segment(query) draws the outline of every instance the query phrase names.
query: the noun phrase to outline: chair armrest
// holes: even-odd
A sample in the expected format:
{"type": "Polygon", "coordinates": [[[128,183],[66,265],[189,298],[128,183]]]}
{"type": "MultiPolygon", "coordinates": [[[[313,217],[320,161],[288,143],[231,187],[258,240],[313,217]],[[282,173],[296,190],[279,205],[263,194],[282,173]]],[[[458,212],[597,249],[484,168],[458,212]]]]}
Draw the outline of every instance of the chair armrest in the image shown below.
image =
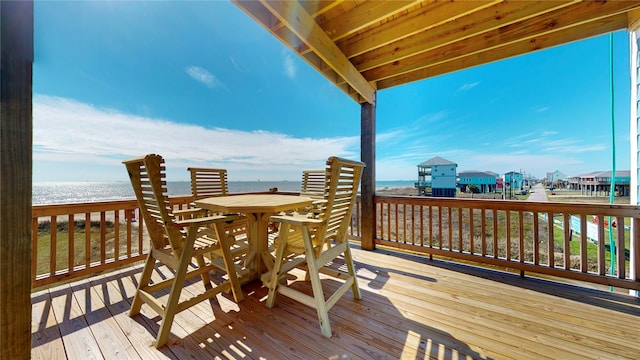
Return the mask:
{"type": "Polygon", "coordinates": [[[286,223],[297,226],[301,226],[305,225],[310,226],[316,226],[322,224],[323,220],[318,219],[310,218],[306,215],[295,214],[293,215],[278,215],[270,217],[270,220],[274,222],[286,223]]]}
{"type": "Polygon", "coordinates": [[[183,217],[188,216],[199,213],[206,213],[206,209],[196,208],[188,208],[186,209],[174,210],[173,213],[176,216],[183,217]]]}
{"type": "Polygon", "coordinates": [[[240,216],[236,214],[228,214],[226,215],[220,215],[204,217],[196,218],[191,218],[177,221],[173,224],[168,224],[171,226],[181,228],[193,226],[201,226],[214,223],[223,222],[231,223],[235,220],[240,218],[240,216]]]}

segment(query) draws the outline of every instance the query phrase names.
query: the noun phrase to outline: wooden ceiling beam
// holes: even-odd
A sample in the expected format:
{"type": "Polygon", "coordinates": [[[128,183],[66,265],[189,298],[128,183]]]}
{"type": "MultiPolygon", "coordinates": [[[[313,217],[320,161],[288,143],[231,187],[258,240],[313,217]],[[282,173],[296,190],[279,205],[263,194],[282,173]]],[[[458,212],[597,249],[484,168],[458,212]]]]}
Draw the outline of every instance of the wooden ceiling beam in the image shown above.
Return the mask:
{"type": "Polygon", "coordinates": [[[347,83],[361,95],[367,102],[374,103],[376,89],[368,82],[365,79],[315,21],[297,1],[269,1],[261,0],[261,4],[271,12],[281,23],[285,24],[286,28],[295,34],[298,39],[311,49],[343,79],[347,83]]]}
{"type": "Polygon", "coordinates": [[[352,62],[361,72],[388,64],[392,64],[415,55],[471,37],[481,38],[485,33],[504,28],[507,24],[522,23],[522,19],[529,19],[544,13],[574,4],[574,1],[552,1],[530,2],[515,1],[497,4],[457,19],[450,21],[428,31],[403,38],[395,42],[356,57],[352,58],[352,62]]]}
{"type": "Polygon", "coordinates": [[[635,31],[639,29],[640,29],[640,7],[639,9],[635,9],[628,12],[628,31],[635,31]]]}
{"type": "Polygon", "coordinates": [[[393,1],[368,1],[333,18],[326,21],[317,21],[320,26],[325,32],[334,42],[338,40],[362,30],[371,25],[374,25],[386,19],[395,14],[420,3],[422,0],[397,0],[393,1]]]}
{"type": "MultiPolygon", "coordinates": [[[[345,0],[303,0],[299,2],[303,8],[314,18],[316,18],[320,16],[326,12],[341,4],[345,0]]],[[[281,28],[284,27],[284,24],[280,23],[272,28],[275,32],[281,28]]]]}
{"type": "Polygon", "coordinates": [[[577,8],[573,7],[553,12],[548,15],[515,23],[453,43],[388,64],[362,73],[370,81],[376,81],[406,73],[448,61],[452,61],[471,54],[492,50],[520,41],[569,28],[581,22],[577,20],[576,15],[586,15],[578,17],[581,19],[586,18],[595,19],[620,12],[614,7],[607,11],[593,6],[577,8]]]}
{"type": "Polygon", "coordinates": [[[581,24],[558,31],[544,34],[537,37],[525,39],[494,50],[473,54],[433,66],[406,73],[377,82],[377,88],[380,90],[464,69],[544,49],[623,29],[627,27],[628,21],[626,12],[591,22],[581,24]]]}
{"type": "MultiPolygon", "coordinates": [[[[300,39],[286,27],[279,26],[280,22],[270,11],[257,1],[232,0],[236,5],[273,34],[284,44],[294,51],[297,51],[301,43],[300,39]],[[276,28],[279,30],[272,30],[276,28]]],[[[302,55],[303,59],[324,76],[356,101],[360,103],[361,97],[354,96],[350,86],[331,68],[318,56],[312,52],[302,55]]]]}
{"type": "Polygon", "coordinates": [[[368,30],[337,42],[338,47],[350,58],[371,51],[375,49],[392,43],[401,39],[430,29],[445,23],[456,19],[457,17],[471,13],[501,2],[501,0],[493,0],[491,1],[478,1],[440,2],[434,1],[424,4],[420,9],[368,30]]]}

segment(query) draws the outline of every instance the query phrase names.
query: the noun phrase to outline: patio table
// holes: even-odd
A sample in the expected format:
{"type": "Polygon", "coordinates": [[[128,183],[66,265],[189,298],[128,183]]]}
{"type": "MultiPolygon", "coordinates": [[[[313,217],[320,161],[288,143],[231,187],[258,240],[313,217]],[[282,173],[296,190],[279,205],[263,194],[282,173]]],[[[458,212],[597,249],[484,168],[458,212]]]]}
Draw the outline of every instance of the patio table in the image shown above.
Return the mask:
{"type": "Polygon", "coordinates": [[[194,202],[197,207],[221,213],[239,213],[247,215],[249,228],[248,237],[250,249],[246,257],[245,265],[249,271],[249,278],[254,279],[266,271],[267,264],[262,260],[264,255],[268,255],[268,228],[270,217],[275,214],[311,206],[314,200],[309,197],[292,195],[270,194],[242,194],[236,195],[220,196],[200,199],[194,202]]]}

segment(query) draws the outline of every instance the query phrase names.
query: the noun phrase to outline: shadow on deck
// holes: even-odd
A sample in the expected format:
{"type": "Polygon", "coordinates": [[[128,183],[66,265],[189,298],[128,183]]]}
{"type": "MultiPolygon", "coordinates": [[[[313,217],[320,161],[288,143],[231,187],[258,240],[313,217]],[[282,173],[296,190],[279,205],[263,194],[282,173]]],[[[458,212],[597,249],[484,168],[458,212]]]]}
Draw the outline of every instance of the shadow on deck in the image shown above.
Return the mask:
{"type": "MultiPolygon", "coordinates": [[[[189,358],[296,359],[326,358],[337,359],[405,359],[442,358],[446,359],[633,358],[637,356],[640,339],[640,301],[627,295],[511,274],[383,250],[372,252],[363,251],[353,248],[363,300],[354,300],[349,292],[329,312],[334,336],[329,339],[321,335],[315,310],[280,295],[273,310],[265,307],[267,290],[256,281],[244,287],[245,300],[236,305],[230,296],[218,296],[217,301],[204,302],[177,315],[171,331],[169,345],[157,350],[152,346],[160,319],[143,306],[142,314],[130,318],[127,314],[142,266],[138,266],[33,293],[32,358],[69,358],[184,359],[189,358]]],[[[292,284],[311,294],[311,288],[308,283],[301,281],[292,284]]],[[[333,280],[325,279],[328,292],[339,285],[333,280]]],[[[159,268],[154,275],[160,278],[168,274],[167,268],[159,268]]],[[[195,282],[182,292],[186,296],[201,283],[195,282]]]]}

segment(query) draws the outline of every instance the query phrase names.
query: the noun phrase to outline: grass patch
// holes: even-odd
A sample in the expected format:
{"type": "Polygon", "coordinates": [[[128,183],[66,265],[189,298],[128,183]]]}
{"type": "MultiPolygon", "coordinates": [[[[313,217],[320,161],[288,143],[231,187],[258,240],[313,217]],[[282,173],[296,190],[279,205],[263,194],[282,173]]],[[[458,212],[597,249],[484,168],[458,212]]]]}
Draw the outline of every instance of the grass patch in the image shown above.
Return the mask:
{"type": "MultiPolygon", "coordinates": [[[[119,223],[119,232],[116,236],[116,227],[113,221],[104,221],[104,247],[102,243],[101,228],[101,221],[91,221],[87,224],[85,220],[75,220],[72,225],[67,221],[61,221],[56,223],[55,231],[52,231],[52,225],[50,221],[43,221],[38,224],[36,269],[36,276],[54,271],[67,270],[71,266],[78,266],[98,262],[104,257],[108,259],[115,257],[116,237],[118,241],[119,255],[126,254],[128,250],[127,241],[127,223],[119,223]],[[55,252],[55,269],[51,269],[51,254],[55,252]],[[73,253],[69,252],[71,242],[73,246],[73,253]],[[73,237],[69,237],[73,228],[73,237]],[[74,256],[71,262],[69,256],[74,256]],[[52,248],[52,239],[55,240],[52,248]]],[[[131,239],[138,239],[138,226],[131,226],[131,239]]],[[[137,241],[133,240],[131,252],[137,252],[137,241]]]]}

